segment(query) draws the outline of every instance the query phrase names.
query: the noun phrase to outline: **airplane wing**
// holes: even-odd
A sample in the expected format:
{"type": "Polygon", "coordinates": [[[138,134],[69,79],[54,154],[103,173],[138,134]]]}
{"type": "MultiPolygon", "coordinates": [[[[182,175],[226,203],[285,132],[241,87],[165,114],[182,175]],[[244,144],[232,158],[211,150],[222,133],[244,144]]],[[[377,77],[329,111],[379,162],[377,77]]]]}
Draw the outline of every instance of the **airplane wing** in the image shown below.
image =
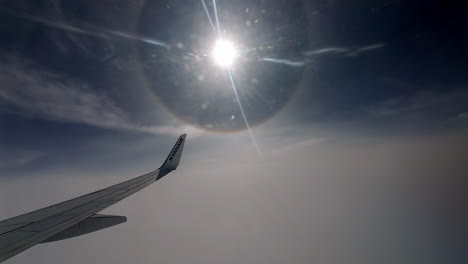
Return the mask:
{"type": "Polygon", "coordinates": [[[176,143],[163,164],[159,169],[135,178],[89,194],[31,212],[8,219],[0,221],[0,263],[23,251],[39,243],[61,240],[91,232],[127,221],[125,216],[110,216],[97,214],[98,212],[127,197],[153,183],[177,168],[180,160],[186,136],[186,134],[180,136],[176,143]]]}

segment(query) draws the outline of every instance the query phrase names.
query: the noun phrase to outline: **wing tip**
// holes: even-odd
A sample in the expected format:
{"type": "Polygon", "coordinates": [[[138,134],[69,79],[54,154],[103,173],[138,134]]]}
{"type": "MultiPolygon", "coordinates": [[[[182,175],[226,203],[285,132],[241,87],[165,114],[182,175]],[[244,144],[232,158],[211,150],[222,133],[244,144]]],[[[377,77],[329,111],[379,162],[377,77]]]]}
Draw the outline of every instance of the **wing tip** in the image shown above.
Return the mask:
{"type": "Polygon", "coordinates": [[[163,176],[176,169],[179,165],[182,154],[185,141],[187,134],[185,133],[180,136],[176,142],[174,146],[168,155],[166,159],[159,169],[159,174],[157,178],[158,179],[162,178],[163,176]]]}

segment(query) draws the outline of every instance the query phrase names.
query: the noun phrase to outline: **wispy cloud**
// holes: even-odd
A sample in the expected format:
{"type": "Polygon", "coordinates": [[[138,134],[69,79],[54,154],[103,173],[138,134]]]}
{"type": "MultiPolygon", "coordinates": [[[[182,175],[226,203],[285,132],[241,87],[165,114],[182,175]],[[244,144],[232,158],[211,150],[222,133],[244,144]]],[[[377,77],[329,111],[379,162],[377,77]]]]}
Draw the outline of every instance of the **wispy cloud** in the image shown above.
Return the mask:
{"type": "Polygon", "coordinates": [[[305,65],[305,62],[301,61],[295,61],[287,59],[268,58],[262,58],[258,60],[261,61],[270,62],[274,63],[281,64],[294,67],[301,67],[305,65]]]}
{"type": "MultiPolygon", "coordinates": [[[[365,111],[369,113],[371,116],[376,117],[392,116],[412,112],[421,111],[429,108],[440,107],[456,107],[460,102],[463,103],[468,97],[468,91],[464,89],[446,93],[435,92],[427,90],[411,96],[400,96],[389,99],[379,103],[379,104],[365,108],[365,111]]],[[[461,117],[464,116],[462,112],[461,117]]]]}
{"type": "MultiPolygon", "coordinates": [[[[387,45],[384,43],[377,43],[355,48],[343,47],[330,47],[314,50],[306,51],[302,53],[305,57],[311,57],[329,54],[338,54],[349,57],[358,56],[364,53],[368,52],[385,47],[387,45]]],[[[274,63],[281,64],[294,67],[302,67],[306,65],[308,59],[301,61],[297,61],[288,59],[284,59],[274,58],[264,57],[266,58],[260,58],[259,61],[262,61],[274,63]]]]}
{"type": "Polygon", "coordinates": [[[191,138],[196,137],[203,135],[205,130],[193,126],[187,125],[178,124],[174,124],[172,125],[161,125],[141,126],[135,127],[134,125],[131,129],[143,132],[154,134],[178,135],[182,133],[186,133],[190,135],[191,138]]]}
{"type": "Polygon", "coordinates": [[[355,49],[351,51],[346,54],[348,56],[357,56],[363,53],[378,49],[385,47],[387,45],[384,43],[375,43],[377,44],[373,44],[355,49]]]}
{"type": "Polygon", "coordinates": [[[373,44],[372,44],[356,48],[344,47],[330,47],[314,50],[303,52],[303,55],[308,56],[308,57],[321,55],[332,54],[341,54],[345,56],[357,56],[367,52],[382,48],[388,45],[385,43],[375,43],[373,44]]]}
{"type": "Polygon", "coordinates": [[[457,120],[461,121],[465,121],[468,120],[468,112],[464,112],[457,114],[456,119],[457,120]]]}
{"type": "Polygon", "coordinates": [[[32,115],[54,120],[62,120],[83,123],[100,126],[111,127],[118,126],[123,123],[126,118],[126,114],[104,95],[98,94],[84,83],[52,73],[44,71],[36,71],[33,65],[22,64],[17,61],[10,60],[10,64],[3,64],[0,73],[0,99],[5,102],[14,105],[22,111],[32,115]]]}
{"type": "Polygon", "coordinates": [[[50,20],[46,18],[30,14],[17,12],[12,10],[2,9],[0,12],[5,14],[40,24],[53,28],[61,29],[70,32],[93,36],[100,38],[108,39],[117,37],[129,39],[139,41],[153,45],[163,47],[169,49],[172,47],[170,45],[162,41],[145,37],[142,37],[124,32],[114,30],[110,30],[99,28],[95,26],[83,23],[83,25],[74,25],[60,21],[50,20]]]}
{"type": "Polygon", "coordinates": [[[108,96],[93,89],[85,83],[44,70],[40,70],[39,66],[24,62],[16,58],[2,56],[0,64],[0,101],[13,107],[17,112],[35,117],[58,121],[80,123],[100,127],[156,134],[178,134],[183,131],[198,134],[202,133],[194,128],[180,124],[162,125],[142,125],[133,123],[128,113],[120,107],[108,96]]]}
{"type": "Polygon", "coordinates": [[[91,31],[71,25],[56,21],[49,20],[38,16],[31,15],[26,13],[22,13],[11,10],[6,9],[2,9],[0,12],[5,14],[26,20],[54,28],[61,29],[72,32],[88,35],[90,35],[102,38],[108,38],[108,35],[101,32],[95,32],[91,31]]]}
{"type": "Polygon", "coordinates": [[[350,51],[350,49],[349,48],[339,47],[327,47],[329,48],[325,48],[314,50],[304,52],[302,53],[306,56],[312,56],[326,54],[337,54],[346,53],[350,51]]]}
{"type": "Polygon", "coordinates": [[[44,153],[36,151],[29,151],[23,150],[25,151],[13,150],[12,152],[11,148],[7,153],[0,151],[0,168],[24,166],[30,163],[39,159],[44,156],[44,153]]]}

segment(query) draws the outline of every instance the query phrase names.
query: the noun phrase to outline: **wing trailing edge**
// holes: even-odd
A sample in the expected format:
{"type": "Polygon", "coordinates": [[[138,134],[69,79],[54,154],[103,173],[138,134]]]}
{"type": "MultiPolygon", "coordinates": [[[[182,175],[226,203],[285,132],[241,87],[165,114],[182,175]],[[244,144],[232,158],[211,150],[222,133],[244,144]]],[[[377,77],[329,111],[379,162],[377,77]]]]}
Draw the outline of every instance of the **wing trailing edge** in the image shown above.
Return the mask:
{"type": "Polygon", "coordinates": [[[123,216],[105,215],[99,214],[90,217],[68,228],[39,243],[45,243],[57,241],[83,235],[89,233],[93,232],[113,226],[119,224],[123,223],[127,221],[127,217],[123,216]]]}

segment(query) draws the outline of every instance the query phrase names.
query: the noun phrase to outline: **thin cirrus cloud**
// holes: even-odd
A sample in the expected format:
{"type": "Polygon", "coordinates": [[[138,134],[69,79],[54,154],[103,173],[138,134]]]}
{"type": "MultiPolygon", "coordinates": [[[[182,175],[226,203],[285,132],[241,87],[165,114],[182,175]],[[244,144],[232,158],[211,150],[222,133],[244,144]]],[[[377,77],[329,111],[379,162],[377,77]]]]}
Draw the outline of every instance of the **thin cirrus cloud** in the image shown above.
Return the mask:
{"type": "Polygon", "coordinates": [[[315,56],[331,54],[341,54],[345,56],[357,56],[367,52],[383,48],[387,46],[387,44],[385,43],[375,43],[373,44],[372,44],[356,48],[344,47],[330,47],[303,52],[303,55],[307,57],[311,57],[315,56]]]}
{"type": "Polygon", "coordinates": [[[44,25],[48,27],[65,30],[69,32],[83,34],[105,39],[108,39],[117,37],[139,41],[153,45],[163,47],[169,49],[172,47],[168,44],[159,40],[143,37],[138,36],[123,32],[114,30],[110,30],[99,28],[95,26],[83,23],[83,25],[79,26],[74,25],[57,21],[50,20],[46,18],[30,14],[13,11],[13,10],[4,9],[0,11],[1,13],[16,17],[22,19],[32,22],[44,25]]]}
{"type": "Polygon", "coordinates": [[[465,112],[457,114],[456,119],[460,121],[464,121],[468,120],[468,112],[465,112]]]}
{"type": "Polygon", "coordinates": [[[15,111],[23,114],[50,120],[66,122],[80,123],[99,127],[122,130],[155,134],[172,134],[182,131],[191,132],[195,135],[201,133],[197,129],[178,124],[150,125],[140,125],[132,122],[129,114],[117,105],[114,101],[104,94],[99,94],[86,84],[57,74],[42,70],[38,70],[37,66],[20,61],[16,58],[4,58],[0,71],[0,102],[12,106],[15,111]]]}
{"type": "MultiPolygon", "coordinates": [[[[330,47],[314,50],[306,51],[302,53],[306,58],[311,57],[323,55],[340,54],[344,56],[351,57],[358,56],[364,53],[379,49],[384,47],[387,45],[384,43],[376,43],[373,44],[356,48],[340,47],[330,47]]],[[[263,58],[260,58],[259,61],[267,62],[289,66],[294,67],[302,67],[306,65],[307,61],[299,61],[288,59],[272,58],[267,57],[263,58]]]]}
{"type": "Polygon", "coordinates": [[[23,150],[8,150],[8,152],[2,151],[0,151],[0,169],[10,168],[15,167],[21,167],[41,158],[44,156],[44,153],[39,151],[23,150]]]}
{"type": "MultiPolygon", "coordinates": [[[[468,97],[468,91],[465,89],[460,89],[446,93],[439,93],[429,90],[423,91],[411,96],[400,96],[388,99],[372,106],[366,107],[364,110],[373,117],[387,117],[414,112],[423,111],[434,108],[438,108],[445,109],[444,112],[457,112],[459,107],[463,108],[464,103],[468,97]]],[[[463,113],[458,115],[459,120],[464,117],[463,113]]]]}
{"type": "Polygon", "coordinates": [[[281,64],[294,67],[301,67],[305,65],[305,62],[299,61],[295,61],[287,59],[268,58],[262,58],[258,60],[261,61],[262,61],[274,63],[281,64]]]}

